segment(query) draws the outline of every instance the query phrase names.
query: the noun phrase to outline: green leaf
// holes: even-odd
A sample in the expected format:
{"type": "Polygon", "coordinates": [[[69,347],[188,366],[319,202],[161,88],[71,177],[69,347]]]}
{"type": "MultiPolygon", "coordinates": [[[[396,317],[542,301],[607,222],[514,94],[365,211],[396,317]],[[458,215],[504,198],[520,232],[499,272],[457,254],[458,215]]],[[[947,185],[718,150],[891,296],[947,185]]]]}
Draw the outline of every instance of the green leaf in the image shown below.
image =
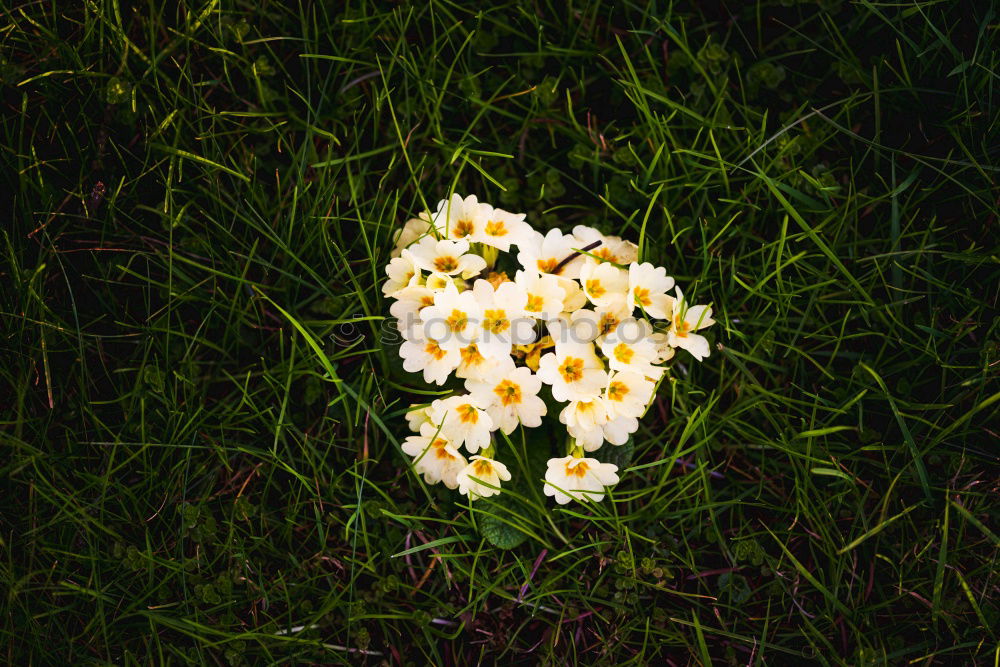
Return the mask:
{"type": "Polygon", "coordinates": [[[496,502],[488,502],[487,511],[480,514],[478,521],[479,529],[482,536],[495,547],[506,550],[515,548],[527,539],[528,535],[509,523],[513,518],[510,512],[496,502]]]}

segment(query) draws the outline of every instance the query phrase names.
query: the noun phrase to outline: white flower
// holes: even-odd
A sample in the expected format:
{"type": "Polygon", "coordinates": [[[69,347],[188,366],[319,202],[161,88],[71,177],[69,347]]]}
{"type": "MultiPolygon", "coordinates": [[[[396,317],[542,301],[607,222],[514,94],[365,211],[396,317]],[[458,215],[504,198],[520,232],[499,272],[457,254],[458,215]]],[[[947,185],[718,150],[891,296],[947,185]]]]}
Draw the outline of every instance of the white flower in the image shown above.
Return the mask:
{"type": "Polygon", "coordinates": [[[565,335],[560,332],[558,338],[556,331],[552,333],[554,340],[566,339],[578,342],[590,342],[596,340],[599,344],[603,341],[603,337],[616,328],[620,323],[632,319],[631,313],[624,302],[617,302],[608,307],[599,306],[592,310],[582,308],[572,313],[568,329],[565,335]]]}
{"type": "Polygon", "coordinates": [[[549,459],[545,477],[544,494],[550,496],[554,496],[557,504],[567,504],[570,500],[599,502],[603,499],[606,486],[612,486],[618,483],[617,466],[609,463],[603,463],[595,459],[568,457],[549,459]]]}
{"type": "Polygon", "coordinates": [[[668,335],[664,333],[655,333],[651,336],[656,346],[658,355],[655,363],[661,363],[671,359],[675,354],[675,350],[669,343],[670,339],[668,335]]]}
{"type": "Polygon", "coordinates": [[[424,286],[417,285],[406,287],[393,295],[397,300],[390,305],[390,313],[396,321],[396,325],[400,332],[405,332],[420,324],[420,312],[423,308],[433,305],[434,299],[434,292],[424,286]]]}
{"type": "Polygon", "coordinates": [[[676,290],[677,298],[672,319],[672,326],[668,334],[668,343],[673,347],[679,347],[686,350],[699,361],[710,355],[710,349],[707,339],[693,332],[711,326],[715,322],[712,318],[712,307],[704,305],[687,306],[679,286],[676,290]]]}
{"type": "Polygon", "coordinates": [[[431,272],[424,280],[424,286],[436,293],[445,289],[450,285],[455,286],[456,290],[460,292],[466,290],[468,286],[466,281],[459,277],[449,275],[436,272],[431,272]]]}
{"type": "Polygon", "coordinates": [[[400,257],[391,259],[385,270],[389,278],[383,285],[382,290],[384,296],[393,297],[400,291],[405,288],[412,285],[419,285],[421,277],[420,271],[408,257],[400,257]]]}
{"type": "Polygon", "coordinates": [[[439,428],[441,433],[457,447],[464,445],[469,452],[474,453],[490,444],[490,435],[494,428],[492,420],[471,394],[433,400],[428,415],[432,426],[439,428]]]}
{"type": "Polygon", "coordinates": [[[509,356],[494,357],[485,355],[480,351],[478,342],[473,342],[459,350],[461,356],[461,360],[456,373],[457,377],[475,381],[481,381],[496,373],[507,373],[515,368],[513,359],[509,356]]]}
{"type": "Polygon", "coordinates": [[[479,229],[478,223],[482,216],[481,211],[485,208],[492,208],[487,204],[478,202],[476,195],[471,195],[463,199],[459,194],[453,194],[450,199],[441,200],[433,217],[433,225],[442,237],[455,240],[464,239],[474,241],[479,229]]]}
{"type": "Polygon", "coordinates": [[[452,444],[429,424],[424,424],[421,429],[421,434],[407,437],[401,447],[404,453],[414,458],[414,469],[419,474],[423,474],[427,483],[432,484],[442,481],[449,489],[455,489],[458,485],[458,475],[467,466],[467,461],[452,444]]]}
{"type": "Polygon", "coordinates": [[[468,495],[471,500],[488,497],[498,494],[501,481],[509,481],[511,476],[506,466],[501,462],[481,456],[471,456],[467,466],[458,473],[457,480],[459,492],[463,495],[468,495]]]}
{"type": "Polygon", "coordinates": [[[642,416],[651,400],[655,387],[654,383],[637,373],[626,371],[618,371],[608,376],[607,383],[603,396],[607,403],[608,413],[611,418],[622,416],[638,418],[642,416]]]}
{"type": "Polygon", "coordinates": [[[564,289],[563,312],[571,313],[578,310],[587,304],[587,297],[580,285],[580,283],[575,280],[556,275],[560,285],[564,289]]]}
{"type": "Polygon", "coordinates": [[[585,400],[574,400],[569,402],[560,413],[559,418],[560,422],[566,425],[571,435],[577,437],[576,433],[583,433],[600,429],[608,420],[608,416],[606,404],[602,398],[598,397],[585,400]]]}
{"type": "Polygon", "coordinates": [[[460,355],[457,349],[444,349],[435,340],[425,337],[420,327],[416,327],[407,333],[411,336],[401,344],[399,352],[403,360],[403,368],[409,372],[422,372],[424,381],[429,383],[444,384],[450,373],[458,367],[460,360],[460,355]]]}
{"type": "Polygon", "coordinates": [[[602,307],[612,307],[617,304],[626,302],[626,297],[629,286],[629,275],[624,271],[607,262],[598,263],[588,260],[580,269],[580,283],[585,294],[594,305],[602,307]]]}
{"type": "Polygon", "coordinates": [[[417,404],[413,404],[406,414],[409,430],[419,433],[423,424],[430,424],[429,411],[429,405],[417,404]]]}
{"type": "Polygon", "coordinates": [[[486,262],[483,257],[473,254],[467,254],[469,249],[469,242],[465,240],[438,240],[428,236],[423,238],[403,251],[401,257],[410,259],[415,266],[422,270],[453,276],[459,275],[463,278],[469,278],[478,274],[486,268],[486,262]]]}
{"type": "Polygon", "coordinates": [[[479,211],[479,217],[476,221],[476,229],[471,240],[495,247],[504,252],[509,252],[512,244],[520,246],[531,243],[535,233],[531,226],[525,220],[525,214],[515,214],[487,205],[482,205],[479,211]]]}
{"type": "Polygon", "coordinates": [[[573,230],[573,236],[579,239],[583,247],[591,245],[596,241],[601,241],[601,245],[587,252],[603,260],[622,265],[626,265],[637,260],[638,254],[638,247],[633,243],[623,240],[617,236],[609,236],[601,234],[598,230],[578,224],[573,230]]]}
{"type": "Polygon", "coordinates": [[[623,322],[605,336],[600,345],[601,351],[608,360],[609,369],[620,371],[630,371],[658,381],[666,369],[654,365],[660,360],[660,353],[656,343],[652,337],[652,327],[643,319],[630,319],[623,322]]]}
{"type": "Polygon", "coordinates": [[[608,420],[608,422],[602,426],[605,440],[614,445],[619,446],[625,444],[628,440],[630,435],[638,429],[638,419],[634,417],[620,416],[608,420]]]}
{"type": "Polygon", "coordinates": [[[459,292],[455,284],[448,284],[445,289],[434,294],[434,304],[423,309],[420,314],[424,327],[424,336],[438,341],[442,348],[456,351],[478,340],[479,329],[477,323],[482,316],[482,312],[471,291],[459,292]]]}
{"type": "Polygon", "coordinates": [[[541,380],[526,367],[518,367],[511,370],[494,373],[484,381],[466,381],[466,388],[479,404],[487,406],[486,410],[493,422],[506,434],[513,432],[518,423],[531,428],[540,426],[542,417],[547,411],[544,401],[537,396],[541,386],[541,380]]]}
{"type": "Polygon", "coordinates": [[[577,278],[584,259],[583,254],[574,256],[579,248],[583,247],[579,240],[572,235],[563,235],[559,229],[552,229],[544,236],[536,232],[523,244],[519,245],[520,251],[517,256],[518,261],[526,269],[545,274],[554,274],[573,279],[577,278]],[[571,257],[570,261],[562,263],[571,257]]]}
{"type": "Polygon", "coordinates": [[[567,431],[584,450],[590,452],[600,449],[606,441],[614,445],[624,445],[628,440],[629,436],[638,429],[638,418],[620,416],[587,430],[567,427],[567,431]]]}
{"type": "Polygon", "coordinates": [[[601,397],[587,401],[572,401],[560,412],[560,421],[565,424],[569,433],[584,450],[589,452],[599,449],[606,440],[614,445],[623,445],[628,439],[629,435],[638,429],[638,419],[623,416],[611,418],[608,413],[607,401],[601,397]]]}
{"type": "Polygon", "coordinates": [[[500,284],[496,289],[489,281],[480,279],[475,282],[472,292],[472,296],[479,307],[481,316],[477,323],[479,327],[478,338],[479,348],[483,354],[496,358],[510,356],[512,344],[525,345],[535,341],[534,321],[524,310],[527,303],[527,294],[517,283],[507,282],[500,284]]]}
{"type": "Polygon", "coordinates": [[[556,276],[525,270],[519,270],[515,275],[515,283],[526,295],[525,311],[529,315],[546,321],[563,311],[565,292],[556,276]]]}
{"type": "Polygon", "coordinates": [[[552,394],[556,401],[587,400],[598,397],[607,380],[607,376],[593,350],[593,345],[589,343],[564,343],[556,346],[556,351],[545,354],[539,360],[538,377],[547,384],[551,385],[552,394]]]}
{"type": "Polygon", "coordinates": [[[555,344],[568,343],[589,343],[594,341],[598,334],[598,322],[593,310],[580,309],[571,313],[564,313],[547,321],[546,326],[550,336],[555,344]]]}
{"type": "Polygon", "coordinates": [[[393,237],[394,249],[389,256],[395,258],[400,256],[403,249],[404,249],[421,237],[425,236],[430,230],[431,226],[427,212],[421,212],[418,217],[407,220],[403,227],[395,232],[393,237]]]}
{"type": "Polygon", "coordinates": [[[673,304],[673,298],[665,294],[674,286],[674,279],[666,275],[666,270],[662,267],[655,267],[650,263],[638,264],[634,262],[629,265],[628,274],[629,278],[628,299],[628,305],[630,309],[640,306],[649,315],[658,319],[669,319],[673,304]]]}

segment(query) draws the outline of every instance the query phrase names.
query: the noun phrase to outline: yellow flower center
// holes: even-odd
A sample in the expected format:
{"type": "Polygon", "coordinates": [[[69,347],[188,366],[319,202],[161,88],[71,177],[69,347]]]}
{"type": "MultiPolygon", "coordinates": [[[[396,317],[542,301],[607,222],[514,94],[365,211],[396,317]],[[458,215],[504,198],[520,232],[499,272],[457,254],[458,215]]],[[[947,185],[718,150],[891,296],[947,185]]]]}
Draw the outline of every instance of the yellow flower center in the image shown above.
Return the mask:
{"type": "Polygon", "coordinates": [[[500,285],[506,282],[510,282],[510,281],[505,272],[501,271],[502,272],[490,272],[486,278],[489,283],[496,289],[500,287],[500,285]]]}
{"type": "Polygon", "coordinates": [[[583,375],[584,363],[583,359],[571,357],[567,357],[559,367],[559,371],[565,383],[574,382],[580,380],[583,375]]]}
{"type": "Polygon", "coordinates": [[[544,299],[541,295],[528,294],[525,309],[530,312],[538,312],[542,311],[544,299]]]}
{"type": "Polygon", "coordinates": [[[510,323],[506,316],[505,310],[499,309],[485,309],[484,314],[483,329],[493,333],[498,334],[510,328],[510,323]]]}
{"type": "Polygon", "coordinates": [[[434,302],[432,296],[427,295],[420,298],[420,303],[422,307],[432,306],[434,302]]]}
{"type": "Polygon", "coordinates": [[[433,448],[435,457],[439,459],[445,459],[454,460],[456,457],[450,453],[445,449],[448,443],[446,440],[440,438],[433,440],[431,447],[433,448]]]}
{"type": "Polygon", "coordinates": [[[589,469],[588,465],[585,461],[581,461],[574,466],[571,466],[572,461],[566,463],[565,468],[566,477],[574,477],[583,478],[589,469]]]}
{"type": "Polygon", "coordinates": [[[633,293],[635,301],[645,307],[651,305],[650,290],[637,285],[633,290],[633,293]]]}
{"type": "Polygon", "coordinates": [[[453,256],[448,255],[435,258],[433,263],[437,271],[444,273],[455,271],[458,267],[458,259],[453,256]]]}
{"type": "Polygon", "coordinates": [[[554,258],[543,259],[545,260],[540,259],[536,261],[537,267],[541,273],[553,273],[558,265],[558,260],[554,258]]]}
{"type": "Polygon", "coordinates": [[[446,352],[440,347],[436,341],[430,340],[425,347],[425,352],[436,360],[440,360],[445,356],[446,352]]]}
{"type": "Polygon", "coordinates": [[[609,400],[622,401],[629,392],[629,388],[622,382],[615,381],[609,384],[607,392],[607,396],[609,400]]]}
{"type": "Polygon", "coordinates": [[[591,298],[599,298],[604,295],[607,291],[601,284],[600,280],[594,279],[585,281],[586,289],[591,298]]]}
{"type": "Polygon", "coordinates": [[[674,315],[674,334],[679,337],[687,337],[690,326],[680,315],[674,315]]]}
{"type": "Polygon", "coordinates": [[[478,422],[478,413],[476,407],[470,404],[465,404],[458,406],[457,411],[459,413],[460,421],[463,423],[469,423],[474,424],[478,422]]]}
{"type": "Polygon", "coordinates": [[[598,326],[601,335],[605,335],[616,328],[619,322],[618,318],[609,312],[606,312],[601,315],[598,326]]]}
{"type": "Polygon", "coordinates": [[[478,365],[485,362],[485,357],[479,352],[476,344],[474,343],[460,350],[460,353],[463,364],[470,366],[478,365]]]}
{"type": "Polygon", "coordinates": [[[453,233],[456,238],[462,238],[473,235],[475,231],[474,223],[470,220],[459,220],[454,224],[453,233]]]}
{"type": "Polygon", "coordinates": [[[594,256],[606,261],[610,261],[618,263],[615,255],[606,247],[602,247],[591,252],[594,256]]]}
{"type": "Polygon", "coordinates": [[[490,236],[498,237],[506,235],[508,232],[503,221],[490,221],[486,224],[485,233],[490,236]]]}
{"type": "Polygon", "coordinates": [[[429,276],[426,282],[426,287],[433,290],[444,289],[449,281],[447,276],[438,274],[429,276]]]}
{"type": "Polygon", "coordinates": [[[473,470],[474,476],[481,479],[489,476],[493,469],[492,463],[484,459],[478,459],[473,464],[473,470]]]}
{"type": "Polygon", "coordinates": [[[503,406],[507,406],[520,403],[522,398],[521,391],[519,385],[505,379],[495,386],[494,392],[499,398],[503,406]]]}
{"type": "Polygon", "coordinates": [[[620,362],[624,364],[629,364],[635,352],[625,343],[618,343],[613,350],[614,357],[620,362]]]}
{"type": "Polygon", "coordinates": [[[465,312],[457,309],[453,309],[450,316],[446,319],[446,323],[450,330],[454,332],[458,332],[466,327],[469,318],[465,312]]]}

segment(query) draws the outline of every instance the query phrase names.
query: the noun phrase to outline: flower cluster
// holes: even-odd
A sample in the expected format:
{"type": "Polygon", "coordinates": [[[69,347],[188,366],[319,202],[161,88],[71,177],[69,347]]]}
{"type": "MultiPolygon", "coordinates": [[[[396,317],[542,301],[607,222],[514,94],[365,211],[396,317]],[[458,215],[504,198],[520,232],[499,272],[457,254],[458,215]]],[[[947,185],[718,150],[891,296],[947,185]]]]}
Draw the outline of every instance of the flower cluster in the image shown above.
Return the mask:
{"type": "Polygon", "coordinates": [[[713,324],[711,306],[689,304],[664,268],[639,262],[636,244],[577,225],[569,235],[554,228],[544,235],[533,229],[522,214],[509,213],[470,197],[455,195],[408,222],[398,233],[382,293],[395,300],[390,310],[404,339],[399,351],[406,371],[423,374],[424,381],[442,386],[453,374],[464,381],[464,391],[411,409],[407,415],[412,434],[401,447],[428,483],[441,482],[471,499],[493,496],[512,475],[496,455],[494,432],[509,434],[519,426],[538,427],[547,413],[545,394],[563,405],[558,417],[570,436],[567,456],[549,459],[543,491],[562,505],[572,500],[603,500],[605,487],[618,483],[617,466],[584,456],[607,443],[620,446],[635,432],[677,347],[700,361],[710,354],[708,341],[696,332],[713,324]]]}

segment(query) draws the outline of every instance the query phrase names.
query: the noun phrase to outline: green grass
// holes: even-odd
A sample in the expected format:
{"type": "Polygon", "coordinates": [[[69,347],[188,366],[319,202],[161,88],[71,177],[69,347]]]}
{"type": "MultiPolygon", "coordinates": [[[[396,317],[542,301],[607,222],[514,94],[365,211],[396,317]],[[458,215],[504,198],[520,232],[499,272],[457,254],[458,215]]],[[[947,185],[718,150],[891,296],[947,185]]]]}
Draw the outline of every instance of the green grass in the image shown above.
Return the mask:
{"type": "MultiPolygon", "coordinates": [[[[0,303],[0,471],[0,659],[11,664],[501,663],[666,664],[994,664],[1000,654],[1000,480],[1000,234],[997,193],[1000,86],[997,8],[988,2],[860,2],[510,3],[473,9],[462,3],[191,2],[13,2],[0,9],[0,215],[3,219],[0,303]],[[631,466],[609,502],[558,508],[530,484],[499,515],[529,534],[514,550],[498,550],[480,536],[492,512],[415,478],[399,450],[406,407],[431,395],[419,377],[406,373],[382,331],[389,310],[379,290],[394,228],[453,189],[528,215],[537,228],[591,224],[641,243],[644,259],[666,266],[694,299],[714,305],[713,355],[699,366],[680,354],[635,439],[631,466]]],[[[561,444],[515,436],[500,455],[523,461],[561,444]]]]}

